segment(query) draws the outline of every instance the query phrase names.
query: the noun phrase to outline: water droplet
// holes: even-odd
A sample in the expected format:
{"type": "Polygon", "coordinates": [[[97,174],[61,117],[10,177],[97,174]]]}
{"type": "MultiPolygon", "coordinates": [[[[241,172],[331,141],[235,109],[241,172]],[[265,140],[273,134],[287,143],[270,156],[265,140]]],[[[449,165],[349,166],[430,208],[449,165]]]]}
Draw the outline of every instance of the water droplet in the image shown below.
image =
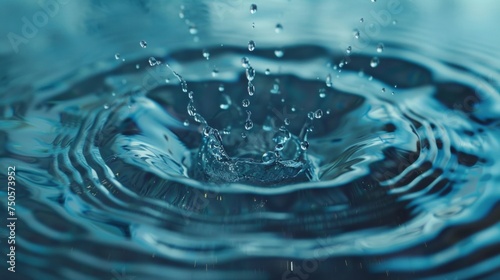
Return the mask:
{"type": "Polygon", "coordinates": [[[282,144],[277,144],[275,147],[275,151],[282,151],[284,149],[284,145],[282,144]]]}
{"type": "Polygon", "coordinates": [[[194,116],[196,112],[196,108],[195,108],[193,100],[191,99],[188,104],[187,109],[188,113],[190,116],[194,116]]]}
{"type": "Polygon", "coordinates": [[[198,30],[195,25],[191,25],[189,28],[189,33],[193,35],[197,34],[198,32],[198,30]]]}
{"type": "Polygon", "coordinates": [[[241,60],[242,67],[246,68],[250,67],[250,63],[248,58],[247,57],[243,57],[241,60]]]}
{"type": "Polygon", "coordinates": [[[252,40],[251,39],[248,43],[248,50],[250,51],[254,51],[255,49],[255,42],[252,40]]]}
{"type": "Polygon", "coordinates": [[[359,30],[355,29],[353,32],[354,38],[359,39],[360,35],[360,34],[359,30]]]}
{"type": "Polygon", "coordinates": [[[277,24],[276,24],[275,28],[275,32],[278,33],[282,32],[283,28],[283,26],[279,23],[277,24]]]}
{"type": "Polygon", "coordinates": [[[330,74],[328,74],[326,78],[326,81],[325,82],[327,87],[332,87],[332,78],[330,74]]]}
{"type": "Polygon", "coordinates": [[[216,77],[219,73],[218,69],[213,69],[212,72],[212,77],[216,77]]]}
{"type": "Polygon", "coordinates": [[[245,122],[245,129],[248,130],[252,129],[253,127],[253,122],[249,119],[248,118],[245,122]]]}
{"type": "Polygon", "coordinates": [[[270,91],[271,94],[279,94],[281,93],[279,84],[278,83],[274,83],[273,86],[273,87],[270,91]]]}
{"type": "Polygon", "coordinates": [[[323,115],[323,111],[321,109],[317,109],[315,112],[314,117],[318,119],[322,117],[323,115]]]}
{"type": "Polygon", "coordinates": [[[208,51],[209,50],[204,49],[202,52],[204,58],[206,58],[206,60],[209,60],[210,54],[208,51]]]}
{"type": "Polygon", "coordinates": [[[244,140],[247,136],[245,132],[241,132],[241,136],[244,140]]]}
{"type": "Polygon", "coordinates": [[[104,104],[103,108],[107,110],[108,108],[109,110],[109,105],[105,104],[104,104]]]}
{"type": "Polygon", "coordinates": [[[251,4],[250,9],[251,14],[255,14],[257,11],[257,5],[255,4],[251,4]]]}
{"type": "Polygon", "coordinates": [[[314,118],[314,112],[309,112],[307,115],[307,117],[311,120],[315,119],[314,118]]]}
{"type": "Polygon", "coordinates": [[[289,141],[291,137],[291,133],[283,126],[281,126],[278,132],[275,133],[273,137],[273,141],[277,144],[284,144],[289,141]]]}
{"type": "Polygon", "coordinates": [[[135,68],[138,69],[140,69],[140,65],[138,64],[136,64],[135,68]]]}
{"type": "Polygon", "coordinates": [[[377,1],[375,0],[371,0],[371,2],[375,3],[377,1]]]}
{"type": "Polygon", "coordinates": [[[247,87],[248,93],[251,97],[252,96],[255,94],[255,87],[250,81],[248,84],[248,89],[247,87]]]}
{"type": "Polygon", "coordinates": [[[242,106],[244,107],[248,107],[250,105],[250,101],[248,99],[244,99],[242,102],[242,106]]]}
{"type": "Polygon", "coordinates": [[[120,58],[120,54],[118,53],[117,52],[114,56],[116,60],[119,60],[120,58]]]}
{"type": "Polygon", "coordinates": [[[186,119],[183,123],[184,126],[189,126],[190,122],[189,124],[189,120],[186,119]]]}
{"type": "Polygon", "coordinates": [[[398,23],[397,20],[393,20],[392,23],[394,25],[396,25],[398,23]]]}
{"type": "Polygon", "coordinates": [[[288,126],[289,124],[290,126],[290,120],[287,118],[284,119],[284,124],[288,126]]]}
{"type": "Polygon", "coordinates": [[[278,49],[274,51],[275,56],[279,58],[283,57],[284,53],[285,52],[281,49],[278,49]]]}
{"type": "Polygon", "coordinates": [[[382,53],[384,49],[384,45],[381,43],[379,44],[378,45],[376,50],[378,53],[382,53]]]}
{"type": "Polygon", "coordinates": [[[224,100],[225,101],[218,106],[223,110],[227,110],[230,107],[232,103],[230,97],[226,94],[222,94],[222,96],[224,100]]]}
{"type": "Polygon", "coordinates": [[[330,109],[327,109],[326,112],[327,115],[330,115],[331,111],[330,109]]]}
{"type": "Polygon", "coordinates": [[[349,54],[352,52],[352,47],[350,46],[349,45],[346,49],[346,53],[349,54]]]}
{"type": "Polygon", "coordinates": [[[194,97],[194,92],[192,91],[191,90],[188,94],[188,98],[191,99],[195,98],[194,97]]]}
{"type": "Polygon", "coordinates": [[[303,150],[307,150],[309,146],[309,142],[307,141],[302,141],[300,144],[301,149],[303,150]]]}
{"type": "Polygon", "coordinates": [[[142,48],[146,48],[147,46],[147,42],[145,41],[140,41],[140,45],[142,48]]]}
{"type": "Polygon", "coordinates": [[[204,123],[206,122],[202,116],[199,113],[195,113],[194,116],[194,120],[199,123],[204,123]]]}
{"type": "Polygon", "coordinates": [[[252,68],[251,66],[246,69],[246,76],[248,81],[252,81],[255,77],[255,72],[254,68],[252,68]]]}
{"type": "Polygon", "coordinates": [[[223,92],[225,89],[224,84],[220,84],[218,88],[219,92],[223,92]]]}
{"type": "Polygon", "coordinates": [[[181,84],[181,88],[183,92],[187,92],[188,91],[187,82],[184,80],[183,80],[179,83],[181,84]]]}
{"type": "Polygon", "coordinates": [[[379,65],[380,61],[378,57],[373,57],[370,62],[370,66],[373,68],[377,67],[379,65]]]}
{"type": "Polygon", "coordinates": [[[276,154],[274,152],[268,151],[270,152],[265,152],[262,156],[262,162],[268,164],[275,162],[277,159],[276,154]]]}
{"type": "Polygon", "coordinates": [[[326,90],[323,88],[322,87],[319,91],[319,97],[321,98],[325,98],[326,96],[326,90]]]}
{"type": "Polygon", "coordinates": [[[363,23],[364,22],[364,18],[360,18],[360,22],[363,23]]]}
{"type": "Polygon", "coordinates": [[[160,64],[160,62],[153,57],[150,57],[148,61],[150,65],[151,66],[155,66],[160,64]]]}
{"type": "Polygon", "coordinates": [[[265,70],[265,75],[270,75],[270,73],[271,73],[269,68],[268,68],[266,69],[265,70]]]}

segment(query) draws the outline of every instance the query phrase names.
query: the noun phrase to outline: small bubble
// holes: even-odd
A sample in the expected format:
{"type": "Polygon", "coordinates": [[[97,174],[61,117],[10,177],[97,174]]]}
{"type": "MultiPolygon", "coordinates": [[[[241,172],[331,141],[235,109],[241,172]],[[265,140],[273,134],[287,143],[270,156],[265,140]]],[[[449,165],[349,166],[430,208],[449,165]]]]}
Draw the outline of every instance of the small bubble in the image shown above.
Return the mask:
{"type": "Polygon", "coordinates": [[[241,60],[242,67],[246,68],[250,67],[250,63],[248,58],[247,57],[243,57],[241,60]]]}
{"type": "Polygon", "coordinates": [[[278,58],[279,58],[283,57],[284,53],[285,52],[281,49],[278,49],[274,51],[275,56],[278,58]]]}
{"type": "Polygon", "coordinates": [[[143,40],[144,41],[140,41],[140,45],[142,48],[146,48],[147,46],[147,42],[143,40]]]}
{"type": "Polygon", "coordinates": [[[189,27],[189,33],[193,35],[194,35],[198,33],[198,28],[197,30],[196,26],[192,25],[189,27]]]}
{"type": "Polygon", "coordinates": [[[251,14],[255,14],[257,11],[257,5],[255,4],[251,4],[250,9],[251,14]]]}
{"type": "Polygon", "coordinates": [[[275,28],[275,32],[277,33],[281,33],[283,30],[283,26],[279,23],[277,24],[276,24],[275,28]]]}
{"type": "Polygon", "coordinates": [[[379,44],[378,45],[376,50],[378,53],[382,53],[384,49],[384,45],[381,43],[379,44]]]}
{"type": "Polygon", "coordinates": [[[323,111],[321,109],[317,109],[314,114],[314,117],[318,119],[322,117],[323,115],[323,111]]]}
{"type": "Polygon", "coordinates": [[[251,102],[247,99],[244,99],[242,102],[242,106],[246,108],[247,107],[249,107],[250,103],[251,102]]]}
{"type": "Polygon", "coordinates": [[[117,52],[114,56],[116,60],[119,60],[120,58],[120,54],[118,53],[117,52]]]}
{"type": "Polygon", "coordinates": [[[326,112],[327,115],[330,115],[331,111],[330,109],[327,109],[326,112]]]}
{"type": "Polygon", "coordinates": [[[266,69],[265,70],[265,75],[270,75],[270,73],[271,73],[269,68],[268,68],[266,69]]]}
{"type": "Polygon", "coordinates": [[[302,141],[300,144],[301,149],[305,151],[306,150],[309,148],[309,142],[307,141],[302,141]]]}
{"type": "Polygon", "coordinates": [[[384,88],[382,88],[381,91],[384,92],[387,90],[384,88]]]}
{"type": "Polygon", "coordinates": [[[370,62],[370,66],[373,68],[375,68],[379,65],[380,61],[378,57],[373,57],[370,62]]]}
{"type": "Polygon", "coordinates": [[[252,40],[251,39],[248,43],[248,50],[250,51],[254,51],[255,49],[255,42],[252,40]]]}
{"type": "Polygon", "coordinates": [[[241,136],[244,140],[247,136],[245,132],[241,132],[241,136]]]}
{"type": "Polygon", "coordinates": [[[364,18],[360,18],[360,22],[363,23],[364,22],[364,18]]]}

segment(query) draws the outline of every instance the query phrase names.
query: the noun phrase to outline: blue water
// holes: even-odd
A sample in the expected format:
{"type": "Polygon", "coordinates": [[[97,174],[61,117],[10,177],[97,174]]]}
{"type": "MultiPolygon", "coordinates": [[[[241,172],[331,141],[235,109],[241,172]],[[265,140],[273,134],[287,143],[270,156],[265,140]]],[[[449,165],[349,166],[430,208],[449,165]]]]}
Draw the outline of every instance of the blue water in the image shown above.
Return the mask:
{"type": "MultiPolygon", "coordinates": [[[[498,3],[494,1],[369,1],[217,1],[87,1],[51,2],[53,6],[6,1],[0,5],[6,24],[0,28],[7,40],[0,44],[0,129],[1,207],[7,210],[7,167],[16,166],[16,273],[7,271],[8,265],[2,260],[1,279],[450,279],[496,279],[500,274],[500,195],[499,184],[500,106],[499,40],[496,36],[498,3]],[[23,17],[37,26],[29,34],[23,17]],[[47,13],[47,23],[37,21],[41,13],[47,13]],[[25,39],[14,42],[11,32],[25,39]]],[[[8,231],[2,226],[2,256],[6,259],[8,231]]]]}

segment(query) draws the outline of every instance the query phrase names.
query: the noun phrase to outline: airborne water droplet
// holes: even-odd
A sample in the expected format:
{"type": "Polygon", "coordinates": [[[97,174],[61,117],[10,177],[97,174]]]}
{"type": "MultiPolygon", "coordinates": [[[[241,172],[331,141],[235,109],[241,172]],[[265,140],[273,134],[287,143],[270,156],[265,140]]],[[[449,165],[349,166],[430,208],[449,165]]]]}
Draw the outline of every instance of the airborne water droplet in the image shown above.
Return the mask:
{"type": "Polygon", "coordinates": [[[319,91],[319,97],[321,98],[325,98],[326,96],[326,90],[323,88],[322,87],[319,91]]]}
{"type": "Polygon", "coordinates": [[[250,105],[250,101],[248,99],[244,99],[242,102],[242,106],[244,107],[248,107],[250,105]]]}
{"type": "Polygon", "coordinates": [[[275,32],[278,33],[279,33],[283,30],[283,26],[279,23],[277,24],[276,24],[275,28],[275,32]]]}
{"type": "Polygon", "coordinates": [[[189,33],[193,35],[194,35],[198,33],[198,28],[197,30],[196,26],[193,25],[189,27],[189,33]]]}
{"type": "Polygon", "coordinates": [[[326,78],[326,81],[325,82],[327,87],[332,87],[332,78],[330,74],[328,74],[326,78]]]}
{"type": "Polygon", "coordinates": [[[380,61],[378,57],[373,57],[370,62],[370,66],[373,68],[377,67],[379,65],[380,61]]]}
{"type": "Polygon", "coordinates": [[[255,87],[250,81],[248,84],[248,89],[247,87],[248,93],[251,97],[252,96],[255,94],[255,87]]]}
{"type": "Polygon", "coordinates": [[[252,40],[251,39],[248,43],[248,50],[250,51],[254,51],[255,49],[255,42],[252,40]]]}
{"type": "Polygon", "coordinates": [[[249,119],[248,118],[245,122],[245,129],[248,130],[252,129],[253,127],[253,122],[249,119]]]}
{"type": "Polygon", "coordinates": [[[250,67],[250,63],[248,58],[247,57],[243,57],[241,60],[242,67],[246,68],[250,67]]]}
{"type": "Polygon", "coordinates": [[[279,58],[283,57],[284,53],[284,51],[280,49],[278,49],[274,51],[275,56],[279,58]]]}
{"type": "Polygon", "coordinates": [[[352,52],[352,47],[350,46],[349,45],[346,49],[346,53],[349,54],[352,52]]]}
{"type": "Polygon", "coordinates": [[[384,51],[384,46],[381,42],[380,45],[379,43],[376,50],[378,53],[382,53],[383,49],[384,51]]]}
{"type": "Polygon", "coordinates": [[[250,9],[251,14],[255,14],[257,11],[257,5],[255,4],[251,4],[250,9]]]}
{"type": "Polygon", "coordinates": [[[315,112],[315,118],[319,119],[320,118],[323,116],[323,111],[321,109],[317,109],[315,112]]]}
{"type": "Polygon", "coordinates": [[[314,118],[314,112],[309,112],[307,115],[307,117],[311,120],[315,119],[314,118]]]}
{"type": "Polygon", "coordinates": [[[250,67],[249,66],[246,70],[246,75],[247,79],[249,82],[253,80],[255,77],[255,72],[254,68],[250,67]]]}
{"type": "Polygon", "coordinates": [[[205,48],[202,53],[204,58],[207,58],[205,59],[209,60],[210,54],[205,48]]]}
{"type": "Polygon", "coordinates": [[[357,39],[359,39],[360,35],[360,34],[359,30],[355,29],[353,32],[354,37],[357,39]]]}
{"type": "Polygon", "coordinates": [[[284,119],[284,124],[288,126],[289,124],[290,126],[290,120],[287,118],[284,119]]]}
{"type": "Polygon", "coordinates": [[[152,66],[158,65],[161,63],[157,60],[155,59],[157,58],[151,57],[150,57],[148,61],[151,67],[152,66]]]}
{"type": "Polygon", "coordinates": [[[305,141],[301,142],[300,146],[302,150],[307,150],[309,146],[309,142],[308,141],[305,141]]]}
{"type": "Polygon", "coordinates": [[[116,53],[114,57],[115,57],[116,60],[119,60],[120,58],[120,54],[118,53],[116,53]]]}
{"type": "Polygon", "coordinates": [[[265,70],[265,75],[269,75],[270,73],[270,69],[268,68],[266,69],[265,70]]]}
{"type": "Polygon", "coordinates": [[[140,45],[142,48],[146,48],[147,46],[147,42],[143,40],[144,41],[140,41],[140,45]]]}

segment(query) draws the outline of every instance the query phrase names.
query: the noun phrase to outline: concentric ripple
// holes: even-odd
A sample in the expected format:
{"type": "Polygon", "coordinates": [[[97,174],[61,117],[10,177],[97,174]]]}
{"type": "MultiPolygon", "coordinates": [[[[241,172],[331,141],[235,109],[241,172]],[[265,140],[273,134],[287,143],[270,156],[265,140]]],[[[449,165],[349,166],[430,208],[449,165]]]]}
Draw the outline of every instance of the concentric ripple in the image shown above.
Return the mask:
{"type": "Polygon", "coordinates": [[[464,62],[451,59],[444,54],[458,52],[454,46],[423,46],[414,42],[428,36],[402,29],[393,32],[401,38],[384,40],[384,52],[378,42],[369,42],[367,49],[346,52],[319,41],[278,45],[258,44],[249,52],[248,46],[215,44],[160,51],[149,46],[128,60],[93,64],[59,80],[38,81],[33,87],[36,93],[31,101],[16,99],[0,108],[6,120],[0,131],[3,141],[1,164],[19,166],[17,199],[24,202],[19,206],[19,267],[29,267],[21,276],[39,275],[39,279],[98,279],[115,276],[123,269],[141,279],[245,279],[331,279],[333,274],[338,279],[420,279],[487,278],[498,274],[500,265],[498,163],[500,115],[500,86],[492,81],[499,70],[465,42],[472,51],[460,54],[464,62]],[[207,69],[207,59],[219,69],[207,69]],[[56,263],[60,269],[46,269],[56,263]]]}

